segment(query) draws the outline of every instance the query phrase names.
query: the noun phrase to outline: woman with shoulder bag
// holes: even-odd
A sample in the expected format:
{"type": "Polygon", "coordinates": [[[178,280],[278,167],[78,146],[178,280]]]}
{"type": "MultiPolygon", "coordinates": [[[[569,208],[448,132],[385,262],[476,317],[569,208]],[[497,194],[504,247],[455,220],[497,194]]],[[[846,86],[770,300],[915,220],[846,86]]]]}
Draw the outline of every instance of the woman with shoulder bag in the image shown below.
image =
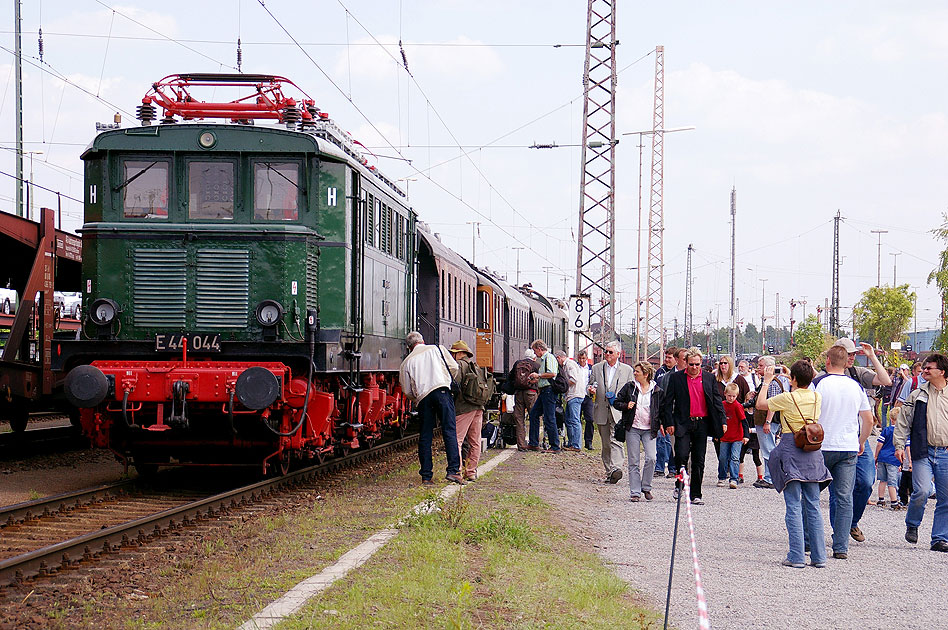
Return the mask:
{"type": "Polygon", "coordinates": [[[780,411],[782,438],[770,455],[769,467],[775,490],[783,492],[786,506],[785,520],[789,538],[789,551],[782,565],[802,569],[805,565],[805,540],[810,547],[810,566],[825,568],[826,554],[822,516],[819,503],[819,494],[832,480],[819,448],[812,442],[801,447],[795,437],[807,425],[811,426],[810,436],[818,434],[818,439],[822,441],[821,428],[818,424],[821,408],[821,395],[814,390],[808,389],[814,375],[813,368],[808,362],[800,360],[791,365],[790,376],[791,390],[768,399],[767,392],[774,375],[773,366],[764,368],[764,384],[756,404],[757,409],[767,411],[780,411]]]}
{"type": "Polygon", "coordinates": [[[633,372],[634,379],[621,388],[612,404],[614,408],[622,412],[621,426],[625,429],[625,438],[628,461],[630,492],[630,502],[638,502],[643,494],[646,501],[652,501],[651,485],[655,469],[656,455],[656,440],[659,434],[664,435],[659,416],[659,412],[663,390],[653,381],[654,369],[648,362],[642,361],[635,364],[633,372]],[[640,468],[641,452],[643,446],[645,451],[644,469],[640,468]]]}

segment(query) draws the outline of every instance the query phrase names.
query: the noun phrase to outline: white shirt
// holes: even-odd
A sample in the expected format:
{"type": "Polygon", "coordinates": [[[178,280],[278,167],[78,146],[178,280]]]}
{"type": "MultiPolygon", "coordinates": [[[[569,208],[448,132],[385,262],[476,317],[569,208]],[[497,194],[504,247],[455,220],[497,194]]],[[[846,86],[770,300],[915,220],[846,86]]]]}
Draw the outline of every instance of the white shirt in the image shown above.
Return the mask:
{"type": "Polygon", "coordinates": [[[655,388],[655,383],[650,381],[648,390],[643,390],[636,380],[635,385],[638,390],[637,399],[634,412],[633,428],[642,429],[651,429],[650,403],[651,395],[655,388]]]}
{"type": "Polygon", "coordinates": [[[563,368],[570,383],[566,396],[567,400],[571,400],[575,398],[583,398],[587,395],[586,391],[590,374],[590,370],[580,367],[573,359],[567,358],[563,364],[563,368]]]}
{"type": "Polygon", "coordinates": [[[446,349],[442,346],[417,344],[401,364],[399,378],[401,387],[406,396],[417,403],[434,390],[441,388],[450,387],[451,380],[457,376],[458,370],[458,364],[446,349]]]}
{"type": "Polygon", "coordinates": [[[615,365],[611,366],[607,363],[605,364],[604,369],[605,381],[604,386],[607,392],[612,393],[617,393],[613,384],[614,384],[618,362],[615,365]]]}
{"type": "Polygon", "coordinates": [[[859,438],[861,421],[858,412],[872,410],[865,391],[856,381],[845,375],[828,374],[817,383],[816,390],[822,395],[821,414],[819,420],[824,430],[824,438],[822,450],[840,452],[858,452],[860,447],[859,438]]]}

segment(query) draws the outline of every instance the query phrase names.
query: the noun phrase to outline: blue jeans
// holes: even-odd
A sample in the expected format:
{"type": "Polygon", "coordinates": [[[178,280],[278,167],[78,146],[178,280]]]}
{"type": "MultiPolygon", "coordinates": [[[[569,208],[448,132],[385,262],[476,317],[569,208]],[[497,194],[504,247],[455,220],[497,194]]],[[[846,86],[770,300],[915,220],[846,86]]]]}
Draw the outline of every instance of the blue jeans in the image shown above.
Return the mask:
{"type": "Polygon", "coordinates": [[[655,473],[660,474],[664,473],[664,470],[667,465],[672,464],[671,449],[671,438],[666,435],[659,435],[656,439],[656,456],[655,473]]]}
{"type": "Polygon", "coordinates": [[[551,385],[539,390],[538,396],[529,414],[530,425],[529,432],[529,446],[534,447],[539,446],[539,415],[543,415],[543,422],[549,443],[550,450],[559,450],[560,446],[555,413],[556,401],[551,385]]]}
{"type": "Polygon", "coordinates": [[[908,527],[918,527],[922,520],[933,481],[935,486],[936,500],[932,532],[932,544],[941,541],[948,542],[948,447],[928,447],[928,457],[919,459],[913,459],[912,464],[913,468],[912,472],[913,490],[909,503],[905,522],[908,527]]]}
{"type": "Polygon", "coordinates": [[[580,437],[582,433],[582,428],[580,418],[580,413],[584,398],[578,397],[567,401],[565,424],[567,433],[567,447],[580,449],[580,437]]]}
{"type": "Polygon", "coordinates": [[[739,459],[742,445],[742,441],[730,442],[721,441],[720,446],[718,469],[718,479],[723,480],[727,478],[728,468],[730,473],[730,480],[737,482],[739,479],[739,459]]]}
{"type": "Polygon", "coordinates": [[[812,563],[826,562],[826,553],[822,519],[819,502],[820,489],[817,482],[789,481],[783,491],[786,507],[785,521],[789,537],[789,550],[786,559],[794,563],[805,563],[805,541],[809,544],[812,563]]]}
{"type": "Polygon", "coordinates": [[[830,483],[830,519],[833,529],[833,552],[848,553],[849,536],[853,521],[853,493],[856,473],[857,459],[857,451],[830,451],[822,450],[824,462],[834,480],[830,483]]]}
{"type": "Polygon", "coordinates": [[[436,422],[439,418],[441,422],[441,430],[447,458],[446,474],[458,474],[461,464],[457,438],[455,408],[452,396],[447,388],[441,388],[431,392],[420,401],[417,408],[421,419],[421,426],[418,449],[420,465],[420,474],[423,480],[430,480],[433,476],[432,448],[433,432],[436,422]]]}
{"type": "Polygon", "coordinates": [[[851,527],[857,527],[860,520],[866,508],[869,499],[872,493],[875,479],[875,461],[867,439],[863,452],[857,460],[853,494],[853,518],[851,527]]]}
{"type": "Polygon", "coordinates": [[[758,427],[756,432],[760,449],[760,455],[763,460],[764,476],[764,482],[772,483],[771,476],[769,470],[768,462],[770,454],[776,446],[775,436],[781,431],[780,423],[770,422],[770,433],[764,433],[762,427],[758,427]]]}

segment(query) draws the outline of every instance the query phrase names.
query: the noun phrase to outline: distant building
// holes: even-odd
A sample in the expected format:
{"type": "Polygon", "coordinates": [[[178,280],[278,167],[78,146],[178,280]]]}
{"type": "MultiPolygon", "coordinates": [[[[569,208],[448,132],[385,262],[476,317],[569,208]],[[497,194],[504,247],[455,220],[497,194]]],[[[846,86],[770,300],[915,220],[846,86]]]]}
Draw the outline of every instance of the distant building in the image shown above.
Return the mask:
{"type": "Polygon", "coordinates": [[[919,331],[916,333],[908,333],[908,340],[905,345],[911,345],[913,350],[917,353],[931,352],[934,341],[940,333],[940,329],[919,331]]]}

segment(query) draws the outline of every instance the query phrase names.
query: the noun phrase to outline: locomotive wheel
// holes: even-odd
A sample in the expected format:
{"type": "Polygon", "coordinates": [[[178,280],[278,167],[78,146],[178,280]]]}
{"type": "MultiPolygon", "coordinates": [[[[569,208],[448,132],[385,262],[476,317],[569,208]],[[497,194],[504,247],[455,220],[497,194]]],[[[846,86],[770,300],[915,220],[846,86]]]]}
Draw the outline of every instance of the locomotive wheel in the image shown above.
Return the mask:
{"type": "Polygon", "coordinates": [[[158,464],[139,462],[136,460],[133,465],[141,479],[151,479],[158,473],[158,464]]]}
{"type": "Polygon", "coordinates": [[[11,429],[14,433],[21,433],[26,430],[29,420],[29,406],[15,399],[13,403],[6,407],[9,415],[9,421],[11,429]]]}

